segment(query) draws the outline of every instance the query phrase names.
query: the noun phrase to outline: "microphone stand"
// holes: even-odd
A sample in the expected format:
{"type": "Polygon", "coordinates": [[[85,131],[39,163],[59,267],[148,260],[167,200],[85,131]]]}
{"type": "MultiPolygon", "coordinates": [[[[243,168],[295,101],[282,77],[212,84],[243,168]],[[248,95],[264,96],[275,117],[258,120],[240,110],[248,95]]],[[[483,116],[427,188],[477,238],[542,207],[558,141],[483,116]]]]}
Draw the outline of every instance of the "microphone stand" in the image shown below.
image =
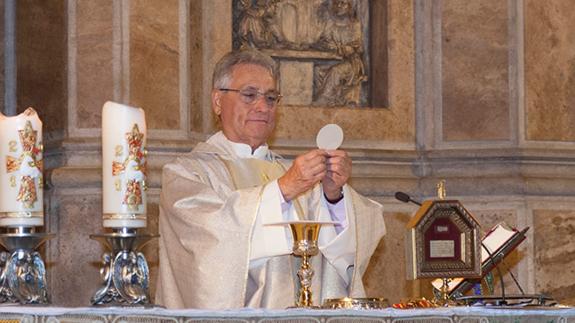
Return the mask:
{"type": "MultiPolygon", "coordinates": [[[[485,274],[491,271],[499,259],[503,260],[508,254],[512,251],[526,238],[525,233],[528,231],[529,227],[528,227],[520,231],[502,245],[495,253],[496,257],[490,261],[485,261],[482,265],[482,272],[485,274]]],[[[471,290],[473,284],[469,280],[465,280],[457,285],[450,293],[452,297],[458,298],[462,297],[470,288],[471,290]]],[[[523,289],[518,285],[523,295],[523,289]]]]}
{"type": "Polygon", "coordinates": [[[506,300],[505,288],[502,274],[499,267],[495,262],[495,260],[493,254],[486,245],[482,242],[482,246],[486,251],[490,257],[490,261],[496,269],[498,273],[500,280],[501,288],[502,292],[502,296],[501,300],[496,301],[496,305],[499,306],[504,306],[508,304],[506,300]]]}

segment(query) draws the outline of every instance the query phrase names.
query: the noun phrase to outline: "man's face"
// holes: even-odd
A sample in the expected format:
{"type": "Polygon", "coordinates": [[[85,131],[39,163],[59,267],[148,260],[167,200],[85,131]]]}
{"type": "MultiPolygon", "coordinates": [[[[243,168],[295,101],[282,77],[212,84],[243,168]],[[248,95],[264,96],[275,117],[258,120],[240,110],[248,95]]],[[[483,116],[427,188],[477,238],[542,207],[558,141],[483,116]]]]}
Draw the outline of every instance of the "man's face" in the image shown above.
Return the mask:
{"type": "MultiPolygon", "coordinates": [[[[276,105],[270,106],[266,101],[265,97],[260,95],[253,103],[246,103],[241,93],[232,91],[221,91],[215,88],[212,92],[212,107],[215,113],[221,117],[222,129],[227,138],[234,142],[248,144],[254,149],[265,143],[275,127],[275,121],[276,105]]],[[[275,90],[276,83],[269,71],[265,68],[258,65],[246,64],[243,64],[233,67],[231,81],[228,85],[227,89],[244,90],[255,90],[261,93],[265,93],[275,90]]]]}

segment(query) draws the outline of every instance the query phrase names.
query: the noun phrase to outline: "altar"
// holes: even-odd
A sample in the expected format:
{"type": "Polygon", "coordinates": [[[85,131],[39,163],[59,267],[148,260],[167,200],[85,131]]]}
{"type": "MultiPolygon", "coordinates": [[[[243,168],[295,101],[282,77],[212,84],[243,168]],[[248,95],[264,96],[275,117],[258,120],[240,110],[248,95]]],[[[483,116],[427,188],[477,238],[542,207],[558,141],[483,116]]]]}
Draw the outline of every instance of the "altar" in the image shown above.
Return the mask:
{"type": "Polygon", "coordinates": [[[24,322],[28,323],[45,322],[55,323],[62,322],[209,322],[267,322],[311,323],[376,322],[431,322],[435,323],[448,322],[475,323],[492,322],[559,322],[564,323],[575,322],[575,308],[512,308],[462,307],[400,310],[391,308],[379,310],[320,310],[298,309],[277,310],[247,309],[222,310],[216,311],[190,309],[186,310],[170,310],[161,308],[99,307],[67,308],[63,307],[6,306],[0,308],[0,322],[24,322]]]}

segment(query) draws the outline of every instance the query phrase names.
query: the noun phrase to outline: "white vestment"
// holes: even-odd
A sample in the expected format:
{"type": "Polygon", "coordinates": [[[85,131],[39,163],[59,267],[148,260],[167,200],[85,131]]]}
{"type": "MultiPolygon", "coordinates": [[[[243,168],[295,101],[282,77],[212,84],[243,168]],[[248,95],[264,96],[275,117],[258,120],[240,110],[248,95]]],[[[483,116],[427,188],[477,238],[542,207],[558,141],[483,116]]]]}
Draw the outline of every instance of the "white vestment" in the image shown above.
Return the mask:
{"type": "MultiPolygon", "coordinates": [[[[294,305],[299,288],[296,273],[300,259],[291,255],[292,241],[288,227],[267,224],[298,219],[330,221],[330,210],[319,185],[289,204],[283,201],[276,181],[287,169],[281,163],[281,158],[266,149],[255,158],[239,158],[238,153],[221,142],[224,135],[220,132],[205,143],[199,143],[193,151],[164,166],[160,207],[160,266],[155,303],[171,308],[225,309],[246,307],[283,308],[294,305]]],[[[318,305],[327,298],[352,297],[365,297],[362,278],[372,254],[385,231],[381,205],[360,195],[345,184],[343,205],[347,226],[339,233],[331,224],[320,229],[319,247],[321,252],[311,260],[315,274],[312,282],[313,302],[318,305]]]]}

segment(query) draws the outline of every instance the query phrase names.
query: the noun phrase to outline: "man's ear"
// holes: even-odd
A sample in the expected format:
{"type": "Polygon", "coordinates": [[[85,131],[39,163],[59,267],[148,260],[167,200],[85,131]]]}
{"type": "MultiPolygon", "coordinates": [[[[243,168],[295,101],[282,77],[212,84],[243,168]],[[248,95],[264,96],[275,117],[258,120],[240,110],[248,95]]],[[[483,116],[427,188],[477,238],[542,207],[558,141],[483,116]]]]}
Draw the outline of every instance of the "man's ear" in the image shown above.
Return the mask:
{"type": "Polygon", "coordinates": [[[219,116],[221,113],[221,92],[216,90],[213,90],[211,94],[212,104],[212,109],[215,114],[219,116]]]}

